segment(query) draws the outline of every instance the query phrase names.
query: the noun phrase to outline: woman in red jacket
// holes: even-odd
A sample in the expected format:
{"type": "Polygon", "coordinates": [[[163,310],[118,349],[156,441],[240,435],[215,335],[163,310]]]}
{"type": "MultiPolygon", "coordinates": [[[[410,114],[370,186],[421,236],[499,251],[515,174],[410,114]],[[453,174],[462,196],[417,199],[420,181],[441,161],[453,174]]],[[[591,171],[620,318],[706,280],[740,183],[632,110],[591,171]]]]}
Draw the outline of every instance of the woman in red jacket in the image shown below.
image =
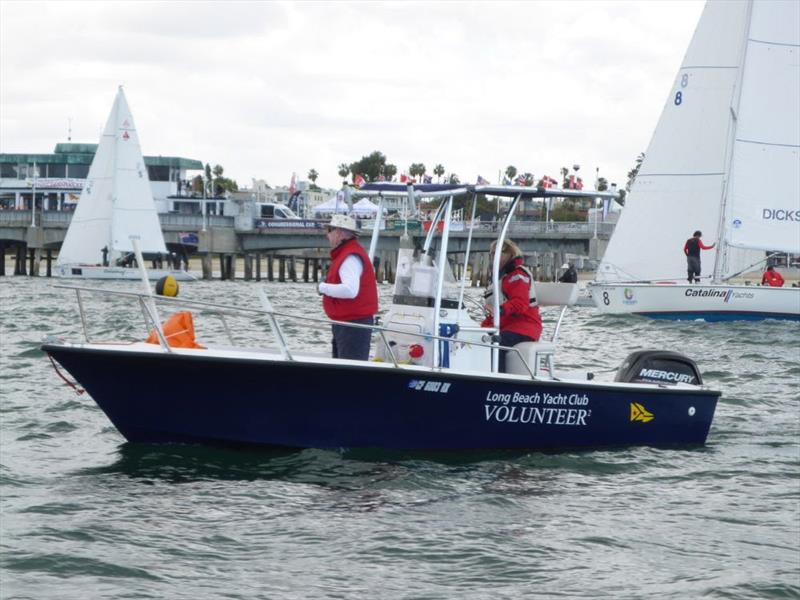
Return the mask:
{"type": "Polygon", "coordinates": [[[785,283],[784,279],[780,273],[774,270],[774,266],[769,266],[766,271],[763,275],[761,284],[770,286],[775,287],[782,287],[785,283]]]}
{"type": "MultiPolygon", "coordinates": [[[[499,275],[501,279],[500,318],[500,345],[510,347],[525,341],[538,341],[542,331],[541,317],[536,300],[532,274],[523,264],[524,260],[520,248],[510,240],[506,240],[501,249],[499,275]]],[[[492,314],[493,309],[492,288],[484,295],[488,315],[480,326],[489,327],[494,326],[492,314]]],[[[499,359],[499,372],[505,372],[505,355],[507,351],[501,351],[499,359]]],[[[490,257],[492,261],[496,250],[496,241],[490,246],[490,257]]]]}

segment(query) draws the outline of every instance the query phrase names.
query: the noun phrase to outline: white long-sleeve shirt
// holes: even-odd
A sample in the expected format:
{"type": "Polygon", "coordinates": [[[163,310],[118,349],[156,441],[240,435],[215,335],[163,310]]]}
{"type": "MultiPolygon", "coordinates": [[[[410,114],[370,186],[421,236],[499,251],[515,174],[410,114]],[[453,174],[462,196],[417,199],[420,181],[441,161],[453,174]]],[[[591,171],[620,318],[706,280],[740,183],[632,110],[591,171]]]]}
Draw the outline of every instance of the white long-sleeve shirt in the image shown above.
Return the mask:
{"type": "Polygon", "coordinates": [[[363,272],[363,265],[361,259],[357,256],[351,254],[344,260],[339,269],[339,277],[342,283],[336,284],[328,283],[324,282],[319,284],[319,292],[334,298],[347,299],[355,298],[358,294],[360,289],[360,278],[363,272]]]}

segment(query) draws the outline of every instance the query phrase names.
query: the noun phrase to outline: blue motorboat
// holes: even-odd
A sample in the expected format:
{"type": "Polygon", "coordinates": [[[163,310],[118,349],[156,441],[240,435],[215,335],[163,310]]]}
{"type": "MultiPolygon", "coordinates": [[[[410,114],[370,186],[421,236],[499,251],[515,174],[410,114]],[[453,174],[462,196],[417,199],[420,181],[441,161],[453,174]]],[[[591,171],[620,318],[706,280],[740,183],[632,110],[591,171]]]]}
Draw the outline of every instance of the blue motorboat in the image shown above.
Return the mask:
{"type": "MultiPolygon", "coordinates": [[[[441,201],[422,248],[401,247],[392,304],[373,329],[373,347],[370,361],[329,358],[325,348],[316,353],[296,351],[284,330],[289,319],[327,328],[332,321],[277,311],[262,290],[261,306],[246,308],[206,303],[186,298],[163,298],[144,292],[75,287],[86,339],[78,341],[47,340],[41,348],[83,387],[127,440],[136,443],[189,443],[301,448],[424,450],[557,449],[637,445],[666,446],[702,445],[707,438],[720,393],[705,386],[695,363],[678,352],[638,351],[624,360],[614,381],[597,381],[588,373],[561,373],[556,364],[557,334],[568,307],[577,300],[577,284],[535,283],[539,304],[563,306],[549,340],[503,348],[497,343],[496,330],[482,327],[467,308],[466,277],[457,282],[446,259],[454,199],[472,195],[473,217],[477,194],[510,197],[509,209],[497,237],[502,243],[518,203],[537,196],[604,196],[603,192],[494,186],[403,186],[383,184],[364,187],[357,193],[382,203],[389,194],[405,194],[413,204],[423,197],[441,201]],[[266,316],[274,341],[273,348],[217,347],[180,348],[172,346],[157,314],[177,307],[266,316]],[[126,296],[140,303],[157,342],[94,343],[88,335],[81,297],[90,292],[126,296]],[[509,351],[505,373],[498,372],[498,351],[509,351]]],[[[381,226],[375,223],[369,254],[374,255],[381,226]]],[[[499,322],[498,303],[494,303],[495,323],[499,322]]],[[[465,253],[470,252],[471,232],[465,253]]]]}

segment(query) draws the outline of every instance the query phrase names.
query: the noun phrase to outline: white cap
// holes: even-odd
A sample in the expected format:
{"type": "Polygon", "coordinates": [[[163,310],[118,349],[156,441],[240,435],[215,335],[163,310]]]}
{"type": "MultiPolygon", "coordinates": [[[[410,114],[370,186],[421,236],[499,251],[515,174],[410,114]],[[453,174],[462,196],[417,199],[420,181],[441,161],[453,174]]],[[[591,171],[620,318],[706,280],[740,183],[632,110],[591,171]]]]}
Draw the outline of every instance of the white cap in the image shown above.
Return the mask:
{"type": "Polygon", "coordinates": [[[358,234],[359,232],[355,219],[350,216],[342,214],[334,214],[327,226],[333,228],[337,228],[349,231],[358,234]]]}
{"type": "Polygon", "coordinates": [[[569,268],[570,265],[567,263],[566,263],[561,266],[561,269],[565,269],[569,268]]]}

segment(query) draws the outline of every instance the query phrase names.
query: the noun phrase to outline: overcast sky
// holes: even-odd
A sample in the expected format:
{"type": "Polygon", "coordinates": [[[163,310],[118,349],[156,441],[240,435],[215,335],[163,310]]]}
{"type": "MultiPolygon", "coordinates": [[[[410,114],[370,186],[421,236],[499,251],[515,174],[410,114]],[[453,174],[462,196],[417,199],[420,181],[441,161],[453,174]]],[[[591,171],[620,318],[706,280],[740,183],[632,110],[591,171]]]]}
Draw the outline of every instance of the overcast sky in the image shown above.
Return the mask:
{"type": "Polygon", "coordinates": [[[124,86],[145,155],[181,156],[224,167],[226,175],[248,188],[253,177],[266,179],[271,186],[288,185],[293,171],[303,180],[312,167],[319,172],[318,185],[339,187],[338,167],[379,149],[402,173],[412,162],[424,162],[429,174],[438,162],[470,183],[480,175],[493,182],[507,166],[557,178],[560,167],[579,163],[585,180],[593,183],[595,171],[622,186],[637,155],[645,150],[703,7],[703,1],[417,2],[23,2],[0,0],[0,153],[50,153],[57,142],[66,142],[71,120],[72,142],[97,143],[119,85],[124,86]]]}

